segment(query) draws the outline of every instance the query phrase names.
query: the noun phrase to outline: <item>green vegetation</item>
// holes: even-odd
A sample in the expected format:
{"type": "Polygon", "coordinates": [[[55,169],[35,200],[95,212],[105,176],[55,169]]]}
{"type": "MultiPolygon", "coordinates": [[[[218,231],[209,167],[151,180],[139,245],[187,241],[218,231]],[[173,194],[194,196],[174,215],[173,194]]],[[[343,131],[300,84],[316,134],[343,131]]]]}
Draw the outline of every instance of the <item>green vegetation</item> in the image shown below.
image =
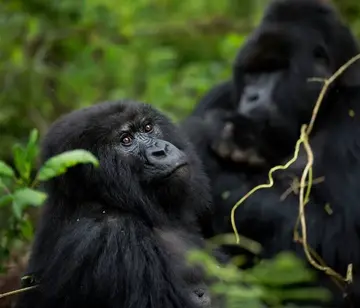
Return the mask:
{"type": "MultiPolygon", "coordinates": [[[[38,168],[36,173],[32,173],[34,161],[39,148],[37,131],[33,130],[30,135],[28,143],[24,146],[17,144],[13,147],[14,169],[3,161],[0,160],[0,188],[2,192],[0,199],[0,208],[4,214],[1,218],[0,239],[0,271],[7,273],[7,266],[11,260],[11,253],[20,249],[28,249],[34,234],[33,221],[27,212],[28,208],[41,206],[48,196],[42,192],[36,189],[38,184],[51,179],[66,172],[68,168],[81,163],[92,163],[96,168],[100,162],[90,153],[83,150],[76,150],[63,153],[51,158],[38,168]]],[[[189,255],[189,262],[200,262],[205,265],[208,275],[218,277],[221,281],[212,286],[213,292],[226,296],[228,303],[228,308],[243,306],[256,308],[262,307],[261,302],[265,301],[275,307],[280,307],[282,301],[291,299],[314,298],[328,300],[330,295],[327,291],[319,288],[290,288],[285,291],[281,287],[293,284],[312,281],[314,274],[304,267],[304,263],[291,254],[283,253],[273,260],[263,262],[251,269],[242,271],[237,269],[238,260],[225,266],[221,266],[205,251],[192,251],[189,255]]],[[[7,296],[0,293],[0,302],[2,296],[7,296]]],[[[20,280],[20,272],[16,278],[20,280]]]]}
{"type": "MultiPolygon", "coordinates": [[[[12,252],[27,246],[31,242],[38,209],[47,196],[36,190],[37,184],[59,174],[75,163],[96,163],[96,159],[83,152],[69,153],[45,164],[41,169],[36,163],[38,152],[38,140],[44,133],[51,122],[63,113],[104,100],[113,100],[127,97],[151,103],[176,120],[186,116],[202,94],[217,82],[228,78],[231,74],[231,65],[236,51],[259,20],[267,0],[199,0],[195,1],[157,0],[88,0],[84,1],[14,0],[0,2],[0,232],[0,270],[6,270],[12,252]]],[[[277,269],[277,274],[271,273],[271,277],[278,277],[284,284],[288,276],[281,274],[281,266],[291,273],[289,263],[298,266],[298,262],[290,257],[270,264],[251,273],[234,276],[229,269],[224,280],[230,284],[219,288],[228,290],[238,300],[256,300],[267,297],[270,293],[256,284],[261,281],[259,272],[277,269]],[[244,280],[253,284],[254,288],[247,292],[238,288],[234,291],[229,285],[244,280]]],[[[334,0],[355,33],[360,37],[360,2],[356,0],[334,0]]],[[[306,274],[292,275],[300,280],[309,278],[306,274]]],[[[209,258],[209,269],[215,269],[209,258]]]]}

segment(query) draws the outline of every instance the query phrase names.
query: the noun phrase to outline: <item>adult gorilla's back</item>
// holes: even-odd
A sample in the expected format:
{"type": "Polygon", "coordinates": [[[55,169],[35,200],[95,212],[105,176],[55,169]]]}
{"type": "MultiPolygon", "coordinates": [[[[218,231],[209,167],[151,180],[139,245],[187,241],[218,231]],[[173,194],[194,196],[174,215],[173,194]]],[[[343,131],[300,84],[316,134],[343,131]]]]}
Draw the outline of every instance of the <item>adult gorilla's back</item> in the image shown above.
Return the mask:
{"type": "Polygon", "coordinates": [[[45,187],[48,197],[33,248],[27,273],[39,284],[36,289],[23,294],[16,307],[68,307],[117,307],[128,308],[133,307],[160,308],[209,307],[193,300],[182,272],[175,271],[179,256],[173,258],[162,238],[161,233],[182,234],[180,241],[187,241],[185,233],[197,236],[196,215],[209,208],[207,179],[203,174],[198,160],[188,142],[168,119],[148,105],[127,101],[104,103],[71,113],[57,121],[50,129],[44,141],[42,152],[42,161],[68,150],[83,149],[90,151],[100,160],[100,166],[80,165],[69,169],[67,173],[46,183],[45,187]]]}

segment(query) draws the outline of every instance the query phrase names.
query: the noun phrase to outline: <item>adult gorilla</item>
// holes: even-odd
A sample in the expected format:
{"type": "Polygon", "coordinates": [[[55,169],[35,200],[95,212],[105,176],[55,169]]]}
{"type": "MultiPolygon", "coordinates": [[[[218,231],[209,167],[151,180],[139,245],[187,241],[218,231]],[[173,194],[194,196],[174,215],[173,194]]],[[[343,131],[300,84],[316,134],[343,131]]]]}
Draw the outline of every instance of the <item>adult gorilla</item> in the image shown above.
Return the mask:
{"type": "MultiPolygon", "coordinates": [[[[239,144],[235,138],[242,138],[240,129],[232,138],[221,140],[222,133],[211,128],[210,122],[198,118],[192,121],[200,123],[207,134],[198,147],[206,165],[213,155],[208,148],[215,143],[219,145],[224,142],[233,146],[232,152],[239,150],[245,163],[249,152],[265,143],[271,147],[270,152],[281,161],[293,152],[295,143],[299,136],[301,124],[309,122],[316,99],[323,84],[309,81],[311,77],[329,78],[342,64],[360,52],[350,31],[341,21],[333,8],[321,1],[309,0],[283,0],[273,2],[267,10],[259,27],[250,37],[236,58],[234,70],[235,98],[234,108],[238,114],[233,116],[239,124],[244,118],[258,128],[253,146],[239,144]]],[[[356,64],[332,85],[324,100],[311,135],[311,143],[315,157],[313,178],[324,177],[325,181],[313,186],[306,210],[308,243],[325,261],[328,266],[345,276],[348,264],[353,264],[355,286],[358,282],[360,266],[360,214],[358,207],[360,196],[360,122],[357,118],[360,113],[359,68],[356,64]],[[325,211],[329,205],[332,211],[325,211]]],[[[293,242],[293,230],[298,214],[298,196],[290,195],[282,203],[279,198],[290,186],[282,177],[273,188],[259,191],[249,198],[236,212],[236,222],[240,233],[260,242],[263,246],[263,257],[270,257],[282,250],[293,249],[303,256],[302,245],[293,242]]],[[[221,162],[211,159],[211,163],[221,171],[211,175],[217,213],[214,217],[216,233],[232,232],[228,215],[232,207],[242,196],[258,183],[267,181],[267,170],[254,175],[247,170],[240,171],[222,167],[221,162]],[[221,194],[227,190],[226,198],[221,194]]],[[[339,296],[334,301],[334,307],[346,307],[351,304],[355,307],[360,306],[360,293],[358,288],[344,302],[341,291],[334,289],[334,294],[339,296]]],[[[282,172],[283,177],[300,176],[305,162],[302,157],[290,171],[282,172]]],[[[323,277],[324,283],[333,286],[328,277],[323,277]]],[[[187,125],[189,136],[195,129],[187,125]]],[[[233,120],[231,128],[236,129],[237,125],[233,120]]],[[[231,153],[227,158],[234,164],[231,153]]],[[[244,135],[248,133],[244,125],[244,135]]],[[[226,132],[231,138],[231,130],[226,132]]],[[[218,151],[218,156],[224,156],[218,151]]]]}
{"type": "MultiPolygon", "coordinates": [[[[185,120],[183,127],[196,143],[202,143],[196,149],[201,152],[202,159],[209,156],[213,159],[212,152],[229,162],[237,162],[252,163],[255,152],[264,159],[255,159],[252,165],[264,164],[268,167],[278,163],[293,151],[294,142],[298,138],[300,124],[309,121],[307,104],[314,104],[322,86],[321,82],[309,82],[308,79],[312,77],[322,78],[329,77],[343,64],[358,52],[356,41],[350,31],[341,21],[336,11],[324,1],[314,0],[279,0],[271,3],[265,13],[261,23],[241,49],[236,57],[233,70],[233,79],[215,86],[200,101],[189,118],[185,120]],[[248,151],[249,143],[256,141],[252,146],[256,151],[248,151]],[[278,108],[267,110],[281,104],[281,115],[278,108]],[[200,136],[193,126],[200,126],[200,136]],[[271,123],[267,115],[272,112],[271,123]],[[298,125],[291,125],[294,120],[298,125]],[[290,130],[283,131],[284,126],[290,130]],[[298,108],[294,109],[295,104],[298,108]]],[[[227,167],[223,164],[219,170],[227,167]]]]}
{"type": "Polygon", "coordinates": [[[100,160],[100,167],[96,168],[91,165],[80,165],[72,168],[65,174],[48,182],[45,187],[48,197],[32,251],[27,274],[32,275],[38,284],[37,288],[22,295],[16,307],[68,307],[109,307],[188,308],[213,307],[201,271],[197,268],[190,269],[186,266],[184,253],[191,247],[202,247],[202,238],[197,234],[196,216],[209,209],[208,181],[203,173],[198,159],[189,143],[168,119],[148,105],[127,101],[104,103],[70,113],[53,124],[46,136],[42,152],[43,161],[68,150],[84,149],[93,153],[100,160]]]}

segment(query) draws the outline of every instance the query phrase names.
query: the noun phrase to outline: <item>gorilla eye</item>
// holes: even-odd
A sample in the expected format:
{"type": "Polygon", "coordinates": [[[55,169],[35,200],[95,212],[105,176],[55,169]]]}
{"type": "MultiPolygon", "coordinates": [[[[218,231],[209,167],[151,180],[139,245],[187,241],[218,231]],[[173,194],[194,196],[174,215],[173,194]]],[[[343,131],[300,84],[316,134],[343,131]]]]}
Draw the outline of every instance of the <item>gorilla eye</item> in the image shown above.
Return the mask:
{"type": "Polygon", "coordinates": [[[131,144],[132,142],[132,138],[128,135],[126,135],[121,138],[121,143],[126,146],[132,145],[131,144]]]}
{"type": "Polygon", "coordinates": [[[153,130],[153,126],[150,124],[146,124],[144,127],[144,131],[148,133],[152,131],[153,130]]]}

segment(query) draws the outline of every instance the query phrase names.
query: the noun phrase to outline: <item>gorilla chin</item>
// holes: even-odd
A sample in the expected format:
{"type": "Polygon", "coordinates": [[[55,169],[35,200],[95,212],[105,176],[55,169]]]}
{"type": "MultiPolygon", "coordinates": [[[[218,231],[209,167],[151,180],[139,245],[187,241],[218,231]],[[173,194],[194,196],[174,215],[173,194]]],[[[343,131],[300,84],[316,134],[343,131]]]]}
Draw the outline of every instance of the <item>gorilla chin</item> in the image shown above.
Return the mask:
{"type": "Polygon", "coordinates": [[[185,160],[184,162],[180,162],[174,166],[174,169],[167,174],[164,178],[165,179],[174,178],[172,177],[181,178],[188,177],[190,173],[190,170],[189,165],[185,160]]]}

